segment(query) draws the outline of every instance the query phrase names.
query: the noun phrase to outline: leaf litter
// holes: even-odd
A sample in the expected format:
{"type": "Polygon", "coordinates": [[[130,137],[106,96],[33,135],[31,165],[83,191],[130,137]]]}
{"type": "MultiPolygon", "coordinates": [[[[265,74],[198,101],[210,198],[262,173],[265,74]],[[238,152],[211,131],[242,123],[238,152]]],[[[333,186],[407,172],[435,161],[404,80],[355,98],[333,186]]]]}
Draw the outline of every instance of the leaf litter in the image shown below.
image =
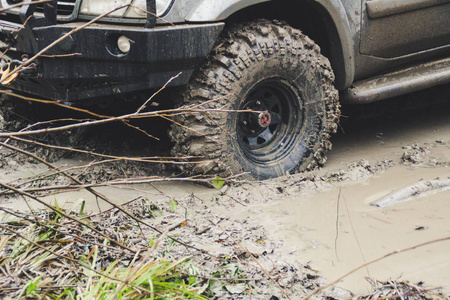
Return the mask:
{"type": "MultiPolygon", "coordinates": [[[[0,297],[6,299],[59,297],[63,299],[85,298],[90,299],[98,298],[101,293],[112,298],[118,292],[123,299],[138,299],[153,296],[163,298],[262,299],[302,298],[325,283],[318,271],[286,255],[282,241],[270,239],[264,227],[252,224],[248,215],[231,217],[220,213],[220,209],[226,210],[248,204],[263,203],[304,190],[314,192],[333,187],[336,182],[350,182],[367,179],[398,163],[388,159],[372,164],[363,159],[345,169],[326,173],[312,172],[288,176],[260,183],[246,181],[229,184],[223,178],[214,178],[212,184],[219,192],[211,199],[202,198],[193,194],[177,199],[171,198],[155,200],[141,197],[123,206],[133,216],[161,230],[163,234],[141,225],[116,208],[94,215],[84,211],[80,202],[76,209],[64,210],[58,207],[53,211],[35,211],[28,213],[13,211],[2,207],[0,247],[0,297]],[[91,229],[64,217],[58,210],[64,211],[72,216],[83,220],[108,237],[100,236],[91,229]],[[124,285],[123,291],[113,290],[120,285],[124,285]],[[121,241],[127,249],[111,241],[121,241]],[[159,282],[163,290],[155,288],[159,282]],[[129,274],[138,274],[130,279],[129,274]],[[177,242],[172,237],[184,243],[177,242]]],[[[350,291],[334,288],[312,297],[319,299],[449,299],[433,290],[429,290],[406,281],[374,282],[374,292],[370,295],[356,297],[350,291]]],[[[142,167],[134,163],[115,162],[81,172],[80,178],[83,182],[93,183],[120,178],[146,175],[142,167]]],[[[414,144],[406,147],[401,163],[420,167],[433,166],[433,158],[427,159],[431,145],[422,146],[414,144]]],[[[7,172],[34,161],[21,154],[1,151],[0,164],[7,172]]],[[[32,182],[28,186],[68,185],[67,179],[61,176],[55,176],[42,181],[32,182]]],[[[54,151],[44,150],[40,155],[51,160],[57,160],[65,155],[60,153],[54,158],[54,151]]],[[[156,172],[164,171],[166,167],[157,167],[156,172]]],[[[445,141],[437,141],[437,145],[445,145],[445,141]]]]}
{"type": "MultiPolygon", "coordinates": [[[[211,200],[191,194],[178,198],[168,197],[155,200],[141,197],[121,207],[137,218],[167,232],[162,235],[147,227],[138,224],[127,215],[115,208],[93,215],[83,211],[83,203],[79,203],[66,212],[87,222],[110,238],[100,236],[88,228],[65,218],[56,211],[35,211],[31,213],[20,212],[3,209],[0,246],[0,298],[13,299],[27,295],[66,295],[60,299],[68,299],[74,295],[96,295],[112,281],[107,277],[123,280],[124,274],[140,263],[157,262],[170,265],[175,262],[181,262],[170,271],[178,275],[172,281],[195,282],[190,289],[200,296],[215,299],[286,299],[285,293],[296,298],[302,298],[326,282],[320,276],[320,272],[285,255],[282,242],[269,238],[263,226],[256,226],[250,222],[250,216],[230,217],[219,212],[244,204],[270,201],[285,194],[295,193],[299,189],[323,190],[332,186],[335,181],[345,182],[354,180],[355,176],[363,180],[396,164],[392,160],[371,164],[364,160],[349,166],[348,169],[321,174],[313,172],[266,181],[261,191],[261,183],[243,182],[232,184],[223,184],[222,179],[216,178],[221,187],[211,200]],[[114,244],[113,240],[121,241],[133,252],[114,244]],[[148,261],[141,261],[149,252],[153,253],[148,261]],[[169,236],[182,240],[184,245],[171,240],[169,236]],[[256,194],[258,190],[265,194],[260,197],[256,194]],[[255,264],[255,258],[260,265],[255,264]]],[[[421,288],[419,298],[406,290],[410,283],[394,282],[398,290],[395,295],[398,299],[446,299],[441,294],[421,288]]],[[[336,288],[322,292],[315,299],[345,299],[356,297],[349,291],[336,288]]],[[[380,293],[380,283],[376,284],[373,295],[357,299],[393,298],[393,290],[389,295],[386,285],[380,293]]],[[[144,296],[149,295],[139,289],[124,294],[124,298],[144,296]]]]}

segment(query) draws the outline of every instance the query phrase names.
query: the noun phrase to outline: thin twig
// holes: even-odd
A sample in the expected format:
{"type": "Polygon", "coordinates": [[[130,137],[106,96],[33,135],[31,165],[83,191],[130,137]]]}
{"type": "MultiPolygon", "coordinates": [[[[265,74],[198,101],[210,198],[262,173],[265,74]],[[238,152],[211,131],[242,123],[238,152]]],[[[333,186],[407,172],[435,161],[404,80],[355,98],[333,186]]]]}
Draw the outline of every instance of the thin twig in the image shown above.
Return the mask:
{"type": "Polygon", "coordinates": [[[284,288],[280,286],[280,285],[264,268],[260,263],[254,256],[250,251],[242,246],[226,231],[218,224],[215,224],[213,221],[209,220],[209,222],[215,226],[217,226],[221,229],[223,233],[225,233],[228,237],[230,239],[239,247],[243,250],[251,257],[253,261],[257,263],[259,267],[264,273],[281,291],[286,297],[287,299],[291,300],[290,296],[284,288]]]}
{"type": "MultiPolygon", "coordinates": [[[[84,189],[101,187],[108,186],[128,185],[147,184],[155,183],[160,182],[185,182],[209,184],[214,179],[213,177],[205,179],[187,178],[179,178],[175,177],[173,178],[167,177],[152,176],[148,177],[143,177],[123,179],[117,179],[103,182],[86,184],[67,185],[59,186],[51,186],[35,188],[24,188],[20,190],[31,193],[34,192],[57,191],[59,190],[64,191],[74,191],[84,189]]],[[[0,195],[7,195],[13,192],[1,192],[0,195]]],[[[247,206],[242,203],[236,202],[242,205],[247,206]]]]}
{"type": "Polygon", "coordinates": [[[65,57],[80,56],[83,54],[81,53],[73,53],[69,54],[55,55],[41,55],[41,57],[52,58],[60,58],[65,57]]]}
{"type": "MultiPolygon", "coordinates": [[[[213,109],[195,109],[183,107],[180,108],[146,112],[137,114],[133,113],[115,117],[105,118],[98,120],[92,120],[76,124],[64,125],[57,127],[41,129],[38,129],[30,131],[9,132],[7,133],[0,132],[0,138],[8,138],[14,136],[27,136],[61,131],[88,126],[92,126],[97,125],[110,123],[120,121],[131,119],[136,119],[158,117],[163,117],[167,118],[170,116],[182,113],[194,113],[215,112],[226,113],[230,112],[243,113],[248,113],[259,112],[252,110],[235,110],[213,109]]],[[[1,90],[0,89],[0,93],[12,96],[16,96],[16,95],[7,91],[1,90]]],[[[182,127],[184,126],[171,120],[169,120],[182,127]]],[[[215,141],[214,139],[211,140],[215,141]]]]}
{"type": "Polygon", "coordinates": [[[450,236],[446,237],[429,241],[399,250],[393,251],[377,258],[360,265],[354,268],[346,273],[335,280],[319,288],[300,300],[307,300],[311,298],[311,297],[328,288],[335,285],[343,279],[354,273],[359,270],[367,266],[397,254],[406,252],[429,245],[445,241],[450,241],[450,236]]]}
{"type": "Polygon", "coordinates": [[[111,300],[117,299],[118,294],[121,292],[125,285],[133,285],[130,281],[140,270],[145,264],[147,264],[154,251],[156,248],[162,241],[167,235],[170,231],[180,226],[185,221],[183,221],[167,228],[160,236],[152,247],[140,261],[137,266],[136,265],[133,271],[133,272],[126,277],[117,288],[115,293],[108,299],[112,299],[111,300]]]}
{"type": "MultiPolygon", "coordinates": [[[[90,219],[96,216],[103,215],[108,212],[110,212],[115,209],[115,207],[111,207],[111,208],[95,214],[92,214],[82,218],[83,219],[90,219]]],[[[143,196],[139,196],[135,198],[122,204],[122,206],[125,206],[134,202],[143,198],[141,197],[143,196]]]]}
{"type": "MultiPolygon", "coordinates": [[[[181,164],[187,164],[187,162],[179,162],[174,160],[197,158],[199,157],[160,157],[156,156],[150,157],[137,157],[117,156],[98,153],[91,151],[83,150],[70,147],[59,146],[48,144],[41,143],[33,140],[29,140],[21,138],[15,136],[11,136],[11,139],[22,142],[48,148],[73,152],[85,154],[87,155],[110,159],[128,161],[142,162],[153,163],[181,164]]],[[[206,160],[201,162],[207,162],[206,160]]],[[[200,161],[195,163],[201,163],[200,161]]]]}
{"type": "Polygon", "coordinates": [[[22,191],[10,186],[4,184],[0,182],[0,186],[4,188],[9,189],[17,193],[18,194],[22,195],[34,200],[48,208],[53,211],[75,222],[92,230],[98,234],[102,236],[111,242],[116,244],[121,247],[135,253],[136,251],[130,248],[118,241],[106,235],[89,224],[71,216],[60,210],[55,209],[55,208],[44,201],[28,193],[22,191]]]}
{"type": "Polygon", "coordinates": [[[145,103],[135,112],[136,115],[140,113],[143,109],[145,109],[149,102],[151,102],[156,95],[157,95],[166,88],[168,84],[169,84],[174,80],[179,77],[182,73],[183,72],[181,72],[176,75],[172,77],[166,82],[164,86],[160,88],[157,92],[153,93],[151,97],[147,99],[145,103]]]}
{"type": "MultiPolygon", "coordinates": [[[[347,202],[345,197],[343,197],[347,213],[349,220],[350,225],[352,229],[353,234],[357,243],[361,256],[364,262],[366,262],[366,259],[357,235],[356,232],[355,228],[354,228],[350,212],[348,208],[347,202]]],[[[369,278],[371,277],[370,274],[370,272],[368,266],[366,266],[366,270],[369,278]]]]}
{"type": "Polygon", "coordinates": [[[335,227],[336,231],[335,240],[335,253],[337,261],[339,261],[338,251],[337,248],[337,244],[339,236],[339,210],[340,206],[341,190],[342,190],[340,187],[337,201],[336,216],[336,222],[335,227]]]}

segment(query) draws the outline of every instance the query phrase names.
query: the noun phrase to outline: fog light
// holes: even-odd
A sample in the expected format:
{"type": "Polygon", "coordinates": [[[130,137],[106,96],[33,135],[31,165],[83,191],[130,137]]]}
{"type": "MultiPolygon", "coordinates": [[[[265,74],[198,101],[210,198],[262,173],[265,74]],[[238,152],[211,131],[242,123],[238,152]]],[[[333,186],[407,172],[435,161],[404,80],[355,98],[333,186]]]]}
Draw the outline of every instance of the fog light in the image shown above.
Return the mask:
{"type": "Polygon", "coordinates": [[[127,37],[122,35],[122,36],[119,37],[117,41],[118,48],[123,54],[127,54],[130,51],[131,47],[131,43],[132,41],[128,38],[127,37]]]}

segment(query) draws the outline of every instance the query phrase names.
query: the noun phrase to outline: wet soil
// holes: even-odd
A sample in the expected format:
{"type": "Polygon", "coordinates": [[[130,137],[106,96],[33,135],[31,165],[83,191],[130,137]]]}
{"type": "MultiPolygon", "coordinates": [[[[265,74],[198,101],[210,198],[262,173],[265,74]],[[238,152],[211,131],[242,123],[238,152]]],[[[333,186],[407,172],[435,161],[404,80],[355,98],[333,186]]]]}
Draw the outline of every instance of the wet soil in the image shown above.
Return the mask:
{"type": "MultiPolygon", "coordinates": [[[[163,213],[151,222],[162,228],[186,218],[187,225],[173,232],[193,244],[215,255],[242,257],[243,247],[259,256],[264,268],[278,272],[280,281],[292,296],[303,296],[320,284],[336,278],[354,267],[390,252],[439,238],[450,236],[450,190],[445,190],[413,197],[408,201],[383,208],[373,207],[370,203],[406,186],[425,180],[450,179],[450,101],[422,107],[426,99],[449,98],[448,87],[412,95],[412,100],[405,98],[363,107],[344,108],[340,131],[333,138],[333,150],[328,153],[328,161],[325,167],[306,173],[287,176],[262,182],[240,182],[226,185],[219,190],[188,183],[167,182],[96,188],[118,204],[139,198],[162,208],[163,213]],[[169,207],[173,198],[177,203],[176,209],[169,207]]],[[[352,293],[360,295],[370,293],[373,286],[365,279],[410,281],[428,287],[437,287],[446,295],[450,295],[450,242],[446,241],[396,255],[364,268],[344,279],[330,295],[336,298],[346,298],[352,293]]],[[[47,168],[2,149],[0,181],[7,182],[39,174],[47,168]]],[[[87,210],[94,212],[110,208],[85,191],[77,191],[56,196],[46,196],[48,201],[71,207],[80,199],[86,200],[87,210]]],[[[100,168],[92,176],[98,176],[169,175],[174,172],[174,168],[157,166],[127,172],[118,167],[100,168]]],[[[281,292],[267,280],[254,287],[254,299],[268,299],[273,296],[281,298],[281,292]]],[[[2,207],[18,209],[27,207],[23,199],[4,197],[0,201],[2,207]]],[[[89,161],[86,157],[69,157],[57,161],[57,165],[82,165],[89,161]]],[[[137,138],[131,138],[128,144],[137,153],[143,150],[135,143],[137,138]]],[[[261,272],[248,269],[243,268],[248,276],[262,276],[261,272]]],[[[204,263],[205,272],[218,268],[218,264],[204,263]]],[[[156,143],[153,149],[159,148],[163,154],[167,145],[156,143]]],[[[113,144],[111,148],[120,148],[120,144],[113,144]]]]}

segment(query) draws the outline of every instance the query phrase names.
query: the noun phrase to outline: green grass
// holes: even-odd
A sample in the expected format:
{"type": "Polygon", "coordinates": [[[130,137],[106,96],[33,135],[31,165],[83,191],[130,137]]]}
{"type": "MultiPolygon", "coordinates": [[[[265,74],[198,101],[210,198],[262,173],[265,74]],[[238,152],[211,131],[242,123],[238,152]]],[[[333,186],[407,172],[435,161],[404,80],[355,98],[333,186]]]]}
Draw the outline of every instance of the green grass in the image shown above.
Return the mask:
{"type": "MultiPolygon", "coordinates": [[[[32,221],[32,219],[2,223],[0,243],[0,268],[8,271],[8,277],[0,271],[0,298],[7,296],[17,299],[181,299],[207,299],[210,282],[197,276],[197,270],[189,258],[174,259],[170,258],[171,243],[166,242],[166,246],[156,252],[157,243],[147,250],[143,249],[135,254],[130,252],[125,255],[123,249],[112,247],[110,242],[102,237],[96,237],[96,245],[77,241],[76,231],[69,231],[61,224],[68,221],[56,212],[46,214],[46,220],[32,221]],[[83,247],[91,250],[88,255],[81,255],[83,247]],[[10,284],[2,285],[9,277],[15,280],[10,284]]],[[[73,213],[75,215],[83,215],[82,209],[73,213]]],[[[92,239],[92,235],[81,236],[84,239],[92,239]]]]}

